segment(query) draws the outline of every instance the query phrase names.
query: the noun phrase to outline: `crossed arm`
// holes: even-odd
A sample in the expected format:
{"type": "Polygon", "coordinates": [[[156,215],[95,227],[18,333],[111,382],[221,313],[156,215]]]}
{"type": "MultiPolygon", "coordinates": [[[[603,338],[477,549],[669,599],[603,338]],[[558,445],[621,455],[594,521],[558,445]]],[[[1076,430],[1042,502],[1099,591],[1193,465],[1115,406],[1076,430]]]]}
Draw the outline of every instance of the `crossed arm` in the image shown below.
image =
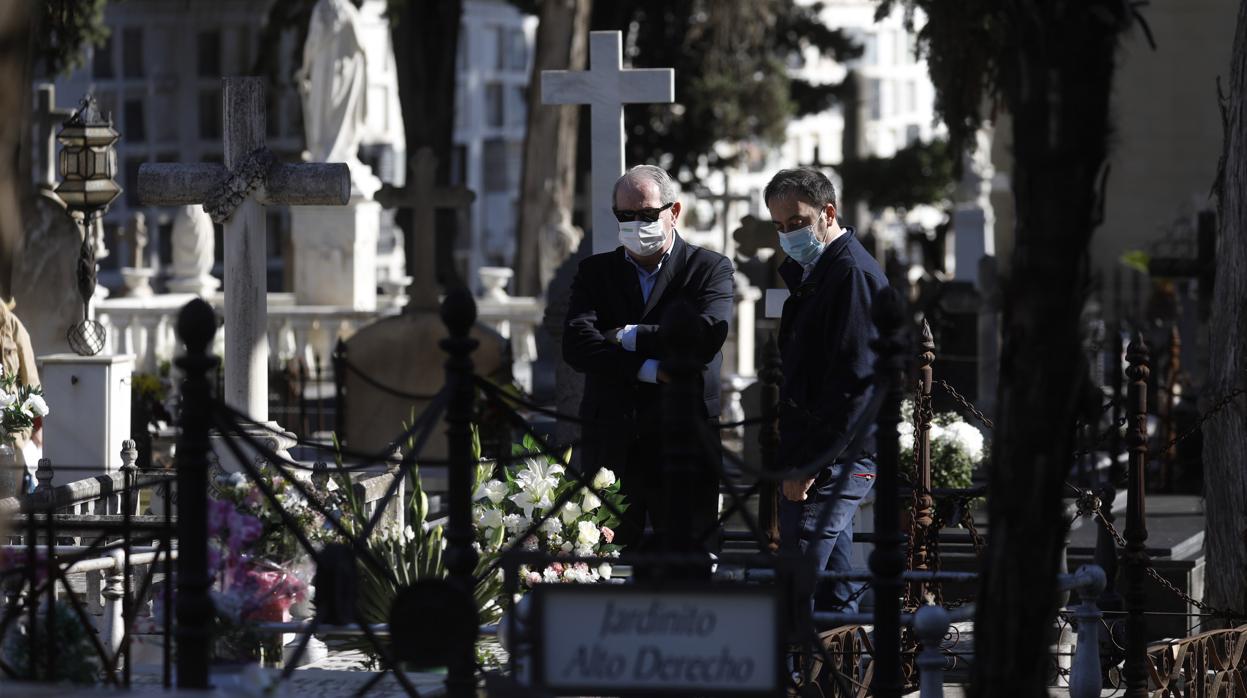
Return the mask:
{"type": "MultiPolygon", "coordinates": [[[[597,315],[594,291],[587,282],[587,272],[583,264],[573,284],[564,336],[564,358],[577,371],[613,374],[649,382],[664,380],[657,363],[666,355],[659,324],[640,324],[600,331],[596,327],[597,315]]],[[[692,295],[701,319],[706,325],[697,357],[704,363],[710,362],[719,351],[727,336],[732,308],[734,287],[732,263],[722,256],[692,295]]]]}

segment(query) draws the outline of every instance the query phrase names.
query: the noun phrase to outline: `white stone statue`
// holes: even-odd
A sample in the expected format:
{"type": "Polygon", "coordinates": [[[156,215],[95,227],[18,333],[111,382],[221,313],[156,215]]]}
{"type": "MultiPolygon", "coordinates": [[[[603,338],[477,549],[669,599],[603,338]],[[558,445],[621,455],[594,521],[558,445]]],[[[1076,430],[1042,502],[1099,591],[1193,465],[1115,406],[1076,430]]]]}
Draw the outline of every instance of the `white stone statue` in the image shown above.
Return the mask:
{"type": "Polygon", "coordinates": [[[305,158],[314,162],[344,162],[352,171],[352,195],[370,199],[381,183],[359,159],[358,150],[365,131],[368,86],[367,63],[358,10],[349,0],[319,0],[314,8],[304,49],[303,64],[298,74],[298,83],[301,91],[306,140],[305,158]]]}
{"type": "Polygon", "coordinates": [[[169,291],[194,293],[203,296],[210,294],[219,286],[219,282],[211,273],[214,264],[215,246],[214,225],[209,215],[201,205],[186,205],[179,208],[172,225],[172,277],[168,283],[169,291]]]}

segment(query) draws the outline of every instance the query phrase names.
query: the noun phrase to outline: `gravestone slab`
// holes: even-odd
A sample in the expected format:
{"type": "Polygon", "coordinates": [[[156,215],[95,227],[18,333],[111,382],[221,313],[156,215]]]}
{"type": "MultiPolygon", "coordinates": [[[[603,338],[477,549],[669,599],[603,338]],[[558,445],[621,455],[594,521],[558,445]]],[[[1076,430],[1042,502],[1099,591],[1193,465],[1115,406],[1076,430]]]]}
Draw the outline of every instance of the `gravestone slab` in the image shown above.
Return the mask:
{"type": "MultiPolygon", "coordinates": [[[[385,318],[358,330],[346,343],[347,367],[343,370],[346,395],[343,406],[345,443],[353,452],[380,453],[403,431],[403,424],[424,411],[430,400],[444,385],[446,354],[438,343],[449,335],[439,315],[425,312],[410,312],[385,318]],[[379,388],[377,384],[413,396],[425,396],[415,399],[400,397],[379,388]]],[[[475,325],[470,335],[481,344],[471,355],[477,375],[491,376],[509,372],[508,341],[498,333],[481,325],[475,325]]],[[[420,454],[426,458],[444,459],[447,454],[444,420],[439,420],[420,454]]],[[[437,489],[435,482],[425,484],[430,489],[437,489]]]]}

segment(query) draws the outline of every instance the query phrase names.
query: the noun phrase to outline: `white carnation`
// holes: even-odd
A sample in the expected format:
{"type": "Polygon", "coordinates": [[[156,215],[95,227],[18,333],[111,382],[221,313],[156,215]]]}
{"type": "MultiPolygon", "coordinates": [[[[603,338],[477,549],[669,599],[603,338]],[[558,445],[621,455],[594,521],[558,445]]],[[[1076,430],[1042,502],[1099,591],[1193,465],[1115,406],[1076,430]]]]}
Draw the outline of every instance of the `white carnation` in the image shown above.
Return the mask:
{"type": "Polygon", "coordinates": [[[959,421],[948,425],[945,430],[949,439],[974,462],[981,460],[983,453],[984,439],[981,431],[966,422],[959,421]]]}
{"type": "Polygon", "coordinates": [[[545,583],[557,583],[559,580],[559,574],[551,568],[546,568],[542,573],[542,578],[545,583]]]}
{"type": "Polygon", "coordinates": [[[601,563],[596,570],[601,579],[606,580],[610,580],[613,571],[612,566],[608,563],[601,563]]]}
{"type": "Polygon", "coordinates": [[[562,529],[562,525],[557,517],[550,517],[543,522],[540,528],[540,532],[550,535],[561,533],[562,529]]]}
{"type": "Polygon", "coordinates": [[[577,542],[581,545],[590,547],[597,545],[601,536],[600,530],[594,522],[582,521],[577,523],[578,531],[577,542]]]}
{"type": "Polygon", "coordinates": [[[612,471],[606,468],[601,468],[594,477],[592,484],[595,490],[601,490],[611,486],[616,482],[616,476],[612,471]]]}

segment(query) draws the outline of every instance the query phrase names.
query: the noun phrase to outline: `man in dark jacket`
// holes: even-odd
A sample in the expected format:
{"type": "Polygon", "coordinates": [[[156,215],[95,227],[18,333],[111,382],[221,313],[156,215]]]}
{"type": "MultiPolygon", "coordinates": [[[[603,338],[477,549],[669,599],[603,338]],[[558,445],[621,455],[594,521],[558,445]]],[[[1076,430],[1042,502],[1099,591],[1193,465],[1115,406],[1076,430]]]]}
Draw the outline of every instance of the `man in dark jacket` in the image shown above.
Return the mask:
{"type": "MultiPolygon", "coordinates": [[[[788,470],[822,465],[814,476],[782,483],[779,509],[782,546],[805,553],[820,568],[842,573],[850,570],[853,515],[875,479],[874,423],[867,423],[856,451],[822,463],[827,451],[842,439],[855,440],[850,431],[862,415],[871,397],[875,356],[870,344],[875,335],[871,314],[872,299],[887,283],[883,270],[857,239],[854,229],[837,225],[834,186],[822,173],[811,169],[780,170],[768,185],[763,195],[787,258],[778,269],[791,293],[783,308],[779,339],[784,372],[781,390],[779,465],[788,470]]],[[[820,608],[857,610],[854,584],[838,582],[823,585],[815,600],[820,608]]]]}
{"type": "MultiPolygon", "coordinates": [[[[720,414],[721,347],[727,335],[733,300],[733,267],[726,257],[685,242],[675,231],[681,208],[674,183],[663,169],[645,165],[632,168],[616,182],[612,204],[619,224],[620,248],[584,259],[573,282],[564,332],[563,355],[568,364],[586,376],[580,415],[583,419],[581,461],[587,471],[603,466],[618,472],[628,508],[615,541],[627,547],[640,542],[648,519],[658,537],[665,535],[667,510],[661,448],[659,384],[667,379],[659,364],[667,356],[658,327],[666,310],[679,301],[690,303],[705,324],[699,349],[703,412],[696,416],[713,423],[720,414]]],[[[708,462],[696,475],[690,491],[675,493],[691,512],[694,530],[686,534],[695,541],[706,538],[711,549],[717,533],[718,466],[708,462]]],[[[712,443],[720,444],[717,429],[712,443]]]]}

